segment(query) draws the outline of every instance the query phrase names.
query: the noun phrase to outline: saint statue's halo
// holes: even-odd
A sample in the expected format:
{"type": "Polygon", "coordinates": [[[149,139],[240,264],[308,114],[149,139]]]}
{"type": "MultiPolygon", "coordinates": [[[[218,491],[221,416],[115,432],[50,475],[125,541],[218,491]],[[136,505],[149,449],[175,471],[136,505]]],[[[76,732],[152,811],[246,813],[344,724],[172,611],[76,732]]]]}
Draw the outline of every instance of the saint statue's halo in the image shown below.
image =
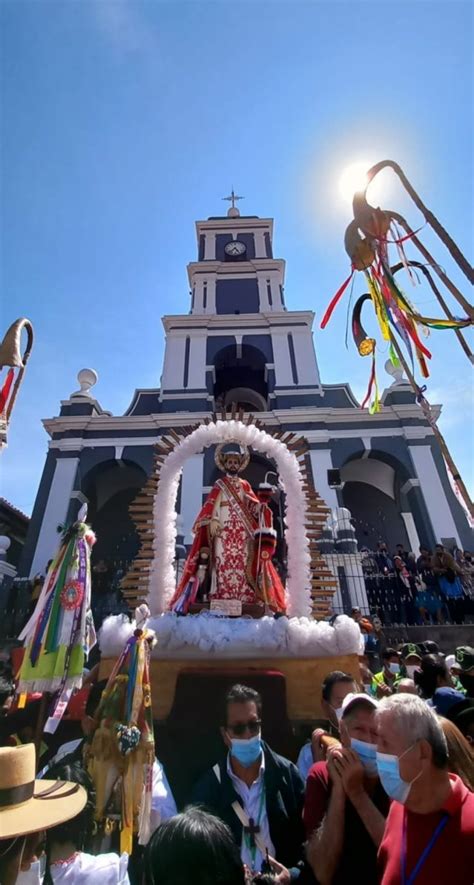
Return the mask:
{"type": "Polygon", "coordinates": [[[250,459],[250,454],[247,446],[241,443],[237,440],[230,439],[221,444],[217,445],[215,453],[215,463],[222,472],[226,473],[225,462],[226,455],[233,454],[240,454],[241,460],[241,464],[239,470],[240,473],[248,466],[250,459]],[[223,450],[228,447],[230,443],[233,444],[232,449],[227,452],[223,450]],[[236,451],[237,448],[240,451],[236,451]]]}

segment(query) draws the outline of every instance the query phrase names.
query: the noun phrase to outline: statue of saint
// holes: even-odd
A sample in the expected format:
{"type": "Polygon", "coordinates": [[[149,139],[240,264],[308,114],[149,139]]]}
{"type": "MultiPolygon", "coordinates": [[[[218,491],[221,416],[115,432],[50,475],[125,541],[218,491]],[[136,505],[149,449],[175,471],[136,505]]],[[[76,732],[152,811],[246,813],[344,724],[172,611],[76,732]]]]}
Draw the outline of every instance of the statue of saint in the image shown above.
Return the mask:
{"type": "Polygon", "coordinates": [[[246,480],[238,475],[248,464],[250,457],[247,450],[243,451],[239,448],[221,445],[216,448],[216,463],[225,474],[217,480],[207,498],[193,526],[194,540],[185,564],[183,574],[169,608],[185,614],[193,602],[217,599],[238,600],[244,604],[262,603],[274,612],[285,612],[285,591],[272,561],[276,546],[277,536],[273,526],[273,515],[269,504],[273,488],[263,483],[256,495],[246,480]]]}

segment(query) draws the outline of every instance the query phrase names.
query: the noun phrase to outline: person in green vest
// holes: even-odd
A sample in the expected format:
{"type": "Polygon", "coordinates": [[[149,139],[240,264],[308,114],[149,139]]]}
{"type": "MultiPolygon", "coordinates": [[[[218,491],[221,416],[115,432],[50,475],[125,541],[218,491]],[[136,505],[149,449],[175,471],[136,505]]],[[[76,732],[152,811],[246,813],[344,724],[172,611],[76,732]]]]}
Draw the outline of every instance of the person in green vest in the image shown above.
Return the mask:
{"type": "Polygon", "coordinates": [[[379,699],[393,694],[396,688],[397,682],[400,677],[400,654],[395,648],[387,648],[382,655],[382,659],[383,669],[374,675],[371,687],[372,694],[379,699]]]}

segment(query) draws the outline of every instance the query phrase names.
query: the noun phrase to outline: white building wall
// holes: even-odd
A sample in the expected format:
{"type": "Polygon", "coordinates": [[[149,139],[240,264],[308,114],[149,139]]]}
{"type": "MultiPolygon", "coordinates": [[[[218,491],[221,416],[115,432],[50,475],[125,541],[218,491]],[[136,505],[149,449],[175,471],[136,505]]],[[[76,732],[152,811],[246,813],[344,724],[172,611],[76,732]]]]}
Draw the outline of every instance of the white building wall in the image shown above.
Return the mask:
{"type": "Polygon", "coordinates": [[[205,388],[206,384],[205,374],[206,368],[206,333],[195,330],[190,338],[189,368],[188,375],[188,388],[205,388]]]}
{"type": "Polygon", "coordinates": [[[283,387],[293,386],[294,385],[290,359],[287,332],[286,330],[281,332],[273,328],[271,334],[273,348],[275,371],[276,386],[283,387]]]}
{"type": "Polygon", "coordinates": [[[204,453],[191,456],[186,462],[184,466],[182,475],[181,498],[181,508],[180,513],[182,521],[182,529],[185,544],[191,544],[193,540],[192,527],[202,506],[204,453]]]}
{"type": "Polygon", "coordinates": [[[339,507],[336,490],[328,486],[327,473],[328,469],[333,469],[333,465],[330,448],[326,449],[311,449],[310,454],[314,483],[315,487],[327,505],[333,510],[339,507]]]}
{"type": "Polygon", "coordinates": [[[167,335],[163,366],[162,385],[162,389],[179,389],[183,387],[184,367],[185,347],[186,335],[181,332],[178,334],[171,333],[167,335]]]}
{"type": "Polygon", "coordinates": [[[44,573],[46,565],[58,548],[59,536],[57,526],[63,524],[66,518],[75,479],[79,457],[69,457],[58,459],[56,465],[42,522],[30,571],[30,578],[39,573],[44,573]]]}
{"type": "Polygon", "coordinates": [[[462,546],[454,519],[446,497],[431,449],[430,445],[409,445],[410,452],[421,487],[435,535],[437,540],[443,538],[455,538],[458,545],[462,546]]]}
{"type": "Polygon", "coordinates": [[[299,384],[306,385],[319,385],[320,381],[315,352],[311,331],[309,328],[298,330],[292,328],[290,331],[293,337],[295,356],[298,374],[299,384]]]}

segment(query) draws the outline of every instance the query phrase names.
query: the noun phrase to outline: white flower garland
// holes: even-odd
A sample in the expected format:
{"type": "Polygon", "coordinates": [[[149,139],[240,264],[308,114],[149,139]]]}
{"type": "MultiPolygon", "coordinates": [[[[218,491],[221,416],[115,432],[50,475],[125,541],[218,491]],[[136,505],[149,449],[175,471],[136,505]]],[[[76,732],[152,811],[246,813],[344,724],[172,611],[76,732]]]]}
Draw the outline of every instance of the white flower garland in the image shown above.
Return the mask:
{"type": "Polygon", "coordinates": [[[161,468],[160,479],[154,505],[155,536],[154,541],[154,559],[151,567],[148,600],[153,614],[159,614],[167,610],[170,601],[175,591],[176,578],[174,566],[176,537],[176,500],[180,476],[186,459],[212,445],[232,440],[238,441],[275,460],[280,478],[280,484],[285,492],[285,538],[288,550],[287,609],[289,617],[308,617],[311,613],[311,581],[309,544],[306,532],[306,498],[303,488],[303,480],[297,458],[284,444],[263,430],[236,420],[219,421],[200,426],[176,446],[166,458],[161,468]]]}
{"type": "MultiPolygon", "coordinates": [[[[147,625],[156,635],[157,643],[151,652],[154,659],[200,660],[211,657],[218,663],[223,659],[255,660],[275,657],[288,658],[308,658],[335,657],[351,654],[363,654],[364,644],[359,626],[353,619],[344,615],[338,616],[333,625],[326,621],[316,621],[311,618],[264,617],[260,619],[230,618],[207,612],[192,616],[180,616],[170,612],[150,618],[147,625]]],[[[99,642],[103,658],[117,657],[135,628],[135,621],[131,623],[126,615],[108,616],[99,632],[99,642]]]]}

